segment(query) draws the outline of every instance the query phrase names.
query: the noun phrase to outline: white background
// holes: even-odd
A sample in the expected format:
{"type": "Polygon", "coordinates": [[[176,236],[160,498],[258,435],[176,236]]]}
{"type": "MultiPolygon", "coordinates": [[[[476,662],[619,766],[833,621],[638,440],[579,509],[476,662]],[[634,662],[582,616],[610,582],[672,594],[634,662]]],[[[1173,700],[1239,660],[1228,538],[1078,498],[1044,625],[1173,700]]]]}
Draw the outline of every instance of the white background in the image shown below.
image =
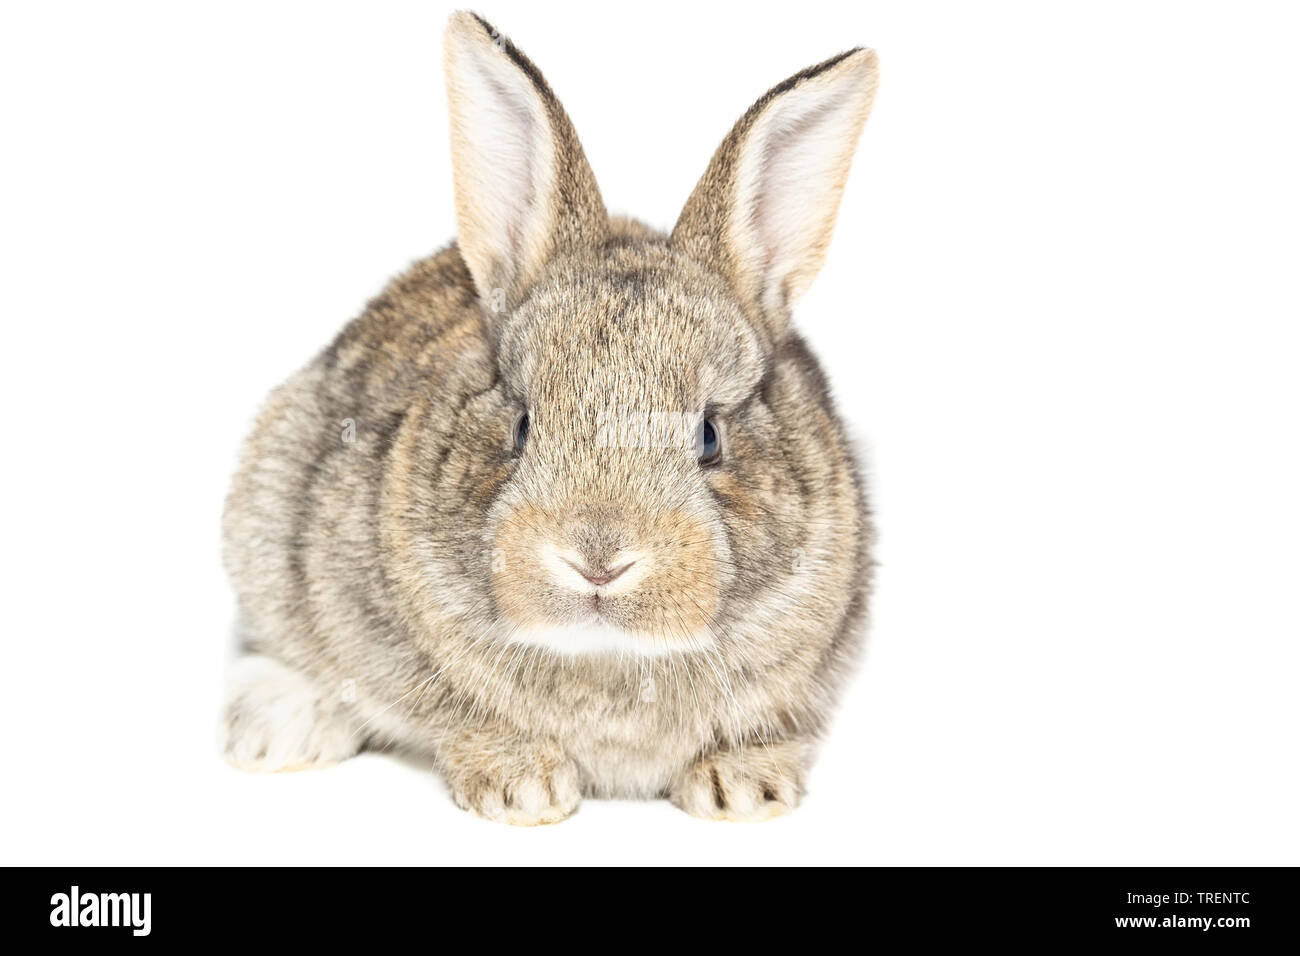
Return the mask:
{"type": "Polygon", "coordinates": [[[798,3],[587,5],[485,0],[480,9],[539,63],[572,115],[610,207],[668,227],[719,140],[750,102],[785,76],[854,44],[880,51],[883,83],[845,195],[832,255],[796,318],[826,362],[843,411],[868,452],[882,539],[869,651],[811,779],[811,793],[794,816],[761,826],[697,822],[664,803],[587,802],[568,823],[524,831],[476,821],[457,810],[429,769],[374,755],[319,773],[256,777],[226,767],[213,745],[234,603],[219,564],[219,512],[238,446],[264,394],[317,351],[391,275],[453,236],[442,66],[443,4],[32,5],[0,14],[0,297],[3,409],[3,863],[490,863],[1297,864],[1300,467],[1296,428],[1299,228],[1296,17],[1280,5],[798,3]]]}

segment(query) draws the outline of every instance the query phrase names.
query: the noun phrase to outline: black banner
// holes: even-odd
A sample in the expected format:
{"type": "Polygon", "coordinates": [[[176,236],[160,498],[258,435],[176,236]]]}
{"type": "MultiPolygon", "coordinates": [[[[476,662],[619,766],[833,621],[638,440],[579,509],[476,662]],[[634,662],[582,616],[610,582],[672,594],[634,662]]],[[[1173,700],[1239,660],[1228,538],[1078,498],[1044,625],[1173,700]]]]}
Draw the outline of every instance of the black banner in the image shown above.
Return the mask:
{"type": "Polygon", "coordinates": [[[58,869],[10,870],[7,925],[89,943],[115,938],[133,944],[196,939],[211,943],[283,939],[291,942],[404,939],[439,926],[450,931],[515,935],[563,924],[566,935],[578,935],[594,913],[608,947],[610,920],[626,921],[638,943],[680,932],[698,933],[699,920],[711,913],[717,917],[715,946],[763,941],[772,928],[821,936],[821,922],[849,923],[865,942],[890,938],[963,941],[1130,941],[1233,947],[1282,943],[1296,938],[1295,872],[1291,869],[844,869],[814,876],[777,871],[675,874],[629,872],[595,879],[574,869],[553,874],[439,873],[410,869],[58,869]]]}

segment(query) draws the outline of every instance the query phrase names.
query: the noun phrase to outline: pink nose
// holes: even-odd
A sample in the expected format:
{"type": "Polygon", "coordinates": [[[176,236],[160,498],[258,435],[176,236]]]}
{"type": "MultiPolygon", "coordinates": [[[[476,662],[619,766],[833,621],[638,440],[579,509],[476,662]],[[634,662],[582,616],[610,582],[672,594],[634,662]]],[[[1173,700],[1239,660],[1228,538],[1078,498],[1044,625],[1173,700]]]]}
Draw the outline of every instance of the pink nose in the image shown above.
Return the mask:
{"type": "Polygon", "coordinates": [[[575,567],[584,578],[594,585],[599,586],[605,585],[616,579],[629,569],[636,562],[632,561],[622,566],[611,570],[606,569],[594,574],[582,568],[575,567]]]}

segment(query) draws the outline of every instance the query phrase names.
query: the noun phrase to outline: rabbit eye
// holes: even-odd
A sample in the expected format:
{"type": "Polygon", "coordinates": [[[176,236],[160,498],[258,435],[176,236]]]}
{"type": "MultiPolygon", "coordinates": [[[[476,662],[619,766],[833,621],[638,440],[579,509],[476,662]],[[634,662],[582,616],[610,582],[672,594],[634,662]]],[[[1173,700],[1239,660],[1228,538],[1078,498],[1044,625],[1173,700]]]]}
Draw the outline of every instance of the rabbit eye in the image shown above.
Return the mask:
{"type": "Polygon", "coordinates": [[[703,466],[709,466],[717,464],[721,460],[722,449],[719,430],[711,420],[706,418],[702,426],[699,453],[699,463],[703,466]]]}
{"type": "Polygon", "coordinates": [[[516,454],[521,454],[528,439],[529,430],[529,417],[526,411],[516,420],[513,431],[514,450],[516,454]]]}

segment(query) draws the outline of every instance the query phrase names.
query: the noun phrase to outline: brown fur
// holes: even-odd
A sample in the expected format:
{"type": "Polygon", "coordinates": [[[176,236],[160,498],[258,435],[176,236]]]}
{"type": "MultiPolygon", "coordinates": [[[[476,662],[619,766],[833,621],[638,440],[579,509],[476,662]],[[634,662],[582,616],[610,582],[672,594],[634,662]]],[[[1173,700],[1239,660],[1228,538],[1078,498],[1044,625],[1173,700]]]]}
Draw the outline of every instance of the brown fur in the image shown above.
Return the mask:
{"type": "Polygon", "coordinates": [[[479,19],[457,14],[449,27],[449,57],[506,56],[533,87],[552,125],[554,179],[507,249],[488,242],[473,182],[457,150],[457,196],[462,239],[397,278],[321,355],[272,394],[244,451],[225,511],[226,560],[241,605],[247,660],[261,661],[263,678],[233,693],[224,724],[231,759],[261,769],[344,758],[368,741],[430,753],[462,807],[513,823],[551,823],[573,811],[581,795],[668,796],[689,812],[719,818],[766,818],[795,806],[809,755],[858,647],[869,577],[870,528],[857,469],[817,364],[797,335],[751,289],[725,238],[735,156],[753,109],[719,152],[671,239],[628,220],[608,220],[575,134],[537,69],[479,19]],[[574,653],[513,640],[536,625],[565,627],[591,615],[592,597],[568,588],[538,556],[558,547],[595,568],[630,548],[641,556],[636,586],[597,601],[606,621],[628,632],[625,653],[574,653]],[[600,421],[611,413],[639,423],[656,411],[712,417],[722,430],[724,457],[706,469],[681,448],[602,442],[600,421]],[[274,725],[277,687],[302,688],[311,731],[289,740],[274,725]],[[512,428],[525,409],[532,425],[522,454],[512,447],[512,428]],[[508,288],[504,310],[487,306],[495,288],[508,288]],[[354,422],[355,441],[341,438],[345,420],[354,422]]]}

